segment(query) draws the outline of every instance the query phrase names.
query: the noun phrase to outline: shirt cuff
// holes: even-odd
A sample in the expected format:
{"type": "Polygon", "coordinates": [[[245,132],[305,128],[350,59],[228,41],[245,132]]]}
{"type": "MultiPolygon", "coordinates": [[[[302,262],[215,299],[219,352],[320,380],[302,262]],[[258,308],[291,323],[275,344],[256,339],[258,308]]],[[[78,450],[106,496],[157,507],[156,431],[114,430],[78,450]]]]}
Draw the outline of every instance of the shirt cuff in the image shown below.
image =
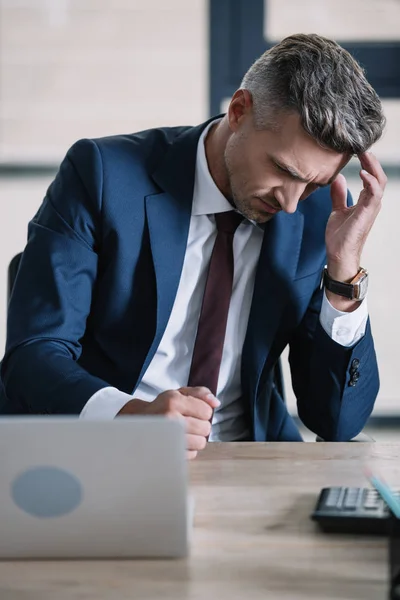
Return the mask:
{"type": "Polygon", "coordinates": [[[334,308],[329,301],[324,290],[320,316],[320,321],[321,325],[325,331],[331,338],[335,342],[345,347],[349,347],[355,345],[365,334],[368,318],[368,310],[366,297],[361,303],[359,307],[354,311],[349,313],[340,311],[334,308]]]}
{"type": "Polygon", "coordinates": [[[99,390],[94,394],[90,398],[83,408],[78,418],[86,419],[103,420],[111,420],[115,418],[124,405],[134,397],[113,387],[106,387],[99,390]]]}

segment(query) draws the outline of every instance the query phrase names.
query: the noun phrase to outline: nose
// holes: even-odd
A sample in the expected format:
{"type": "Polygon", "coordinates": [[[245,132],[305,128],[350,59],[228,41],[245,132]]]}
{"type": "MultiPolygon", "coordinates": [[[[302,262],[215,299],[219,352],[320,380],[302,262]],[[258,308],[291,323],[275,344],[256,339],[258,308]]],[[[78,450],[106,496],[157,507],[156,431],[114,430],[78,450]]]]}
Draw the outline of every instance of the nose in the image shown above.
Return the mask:
{"type": "Polygon", "coordinates": [[[307,195],[306,190],[307,184],[302,182],[298,182],[296,181],[286,185],[278,191],[276,192],[275,196],[279,202],[283,211],[290,214],[294,213],[297,209],[298,204],[300,200],[307,195]]]}

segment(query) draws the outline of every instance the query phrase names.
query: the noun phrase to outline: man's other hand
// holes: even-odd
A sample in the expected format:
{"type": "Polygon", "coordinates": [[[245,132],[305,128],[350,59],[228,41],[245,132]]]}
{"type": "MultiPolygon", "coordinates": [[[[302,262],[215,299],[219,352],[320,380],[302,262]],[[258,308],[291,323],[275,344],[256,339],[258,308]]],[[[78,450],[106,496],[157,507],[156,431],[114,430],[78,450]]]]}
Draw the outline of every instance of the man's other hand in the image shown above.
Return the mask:
{"type": "Polygon", "coordinates": [[[204,449],[211,430],[211,421],[214,409],[220,405],[219,400],[205,387],[183,387],[177,390],[168,390],[158,395],[153,402],[149,402],[138,399],[132,399],[121,409],[117,416],[130,415],[163,415],[170,418],[184,419],[186,431],[187,449],[187,456],[189,460],[195,458],[199,450],[204,449]]]}

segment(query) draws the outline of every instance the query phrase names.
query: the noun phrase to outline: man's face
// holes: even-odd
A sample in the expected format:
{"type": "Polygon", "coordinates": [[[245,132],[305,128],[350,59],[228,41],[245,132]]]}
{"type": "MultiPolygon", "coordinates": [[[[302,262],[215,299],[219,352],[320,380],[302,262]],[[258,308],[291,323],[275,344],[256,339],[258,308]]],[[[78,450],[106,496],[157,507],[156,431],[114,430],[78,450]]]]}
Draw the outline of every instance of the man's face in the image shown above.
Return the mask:
{"type": "Polygon", "coordinates": [[[324,185],[329,185],[348,161],[350,157],[320,147],[302,128],[299,117],[296,113],[282,114],[277,120],[277,125],[274,129],[258,131],[254,128],[252,114],[248,113],[241,116],[227,142],[225,152],[225,161],[232,200],[243,215],[252,220],[262,223],[268,221],[280,210],[290,213],[295,212],[299,201],[303,200],[314,191],[324,185]]]}

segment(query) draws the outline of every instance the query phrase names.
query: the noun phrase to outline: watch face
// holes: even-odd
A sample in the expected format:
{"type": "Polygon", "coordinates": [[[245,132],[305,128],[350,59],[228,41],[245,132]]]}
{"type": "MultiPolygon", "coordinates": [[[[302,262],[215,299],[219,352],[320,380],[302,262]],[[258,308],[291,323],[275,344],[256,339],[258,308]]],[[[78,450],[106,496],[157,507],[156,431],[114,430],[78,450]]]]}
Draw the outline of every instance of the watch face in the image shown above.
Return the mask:
{"type": "Polygon", "coordinates": [[[358,283],[358,290],[357,299],[362,301],[365,297],[367,292],[368,286],[368,275],[365,274],[362,278],[358,283]]]}

